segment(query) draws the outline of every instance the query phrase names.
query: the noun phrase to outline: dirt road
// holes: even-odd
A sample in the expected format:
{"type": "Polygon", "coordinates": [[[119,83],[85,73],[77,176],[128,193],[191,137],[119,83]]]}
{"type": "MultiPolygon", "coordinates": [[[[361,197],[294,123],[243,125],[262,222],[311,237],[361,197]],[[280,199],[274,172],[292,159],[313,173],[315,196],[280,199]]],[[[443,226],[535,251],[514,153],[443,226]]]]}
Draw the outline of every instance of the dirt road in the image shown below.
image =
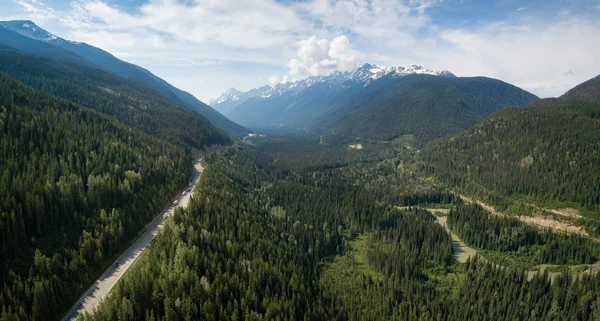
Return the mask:
{"type": "Polygon", "coordinates": [[[447,225],[447,216],[437,217],[436,222],[443,226],[447,231],[451,233],[452,243],[452,247],[455,253],[455,256],[458,262],[462,263],[466,262],[468,258],[473,257],[477,255],[477,250],[468,246],[455,234],[451,231],[447,225]]]}
{"type": "MultiPolygon", "coordinates": [[[[583,226],[577,225],[557,219],[551,216],[533,216],[519,215],[514,217],[526,223],[532,224],[544,228],[548,228],[556,231],[569,233],[570,234],[579,234],[585,236],[590,236],[583,226]]],[[[464,195],[456,193],[462,200],[468,203],[473,203],[477,204],[487,211],[494,215],[501,216],[506,216],[503,212],[496,211],[494,207],[478,200],[475,200],[464,195]]],[[[579,215],[578,210],[566,208],[549,210],[538,207],[534,205],[528,204],[526,205],[534,206],[538,209],[563,216],[569,216],[572,218],[579,218],[573,215],[579,215]]]]}
{"type": "Polygon", "coordinates": [[[191,193],[187,192],[189,188],[195,187],[199,180],[203,170],[199,161],[194,165],[195,169],[194,177],[191,183],[177,198],[177,205],[169,207],[167,211],[162,213],[153,221],[149,225],[146,231],[113,263],[91,287],[87,290],[73,306],[62,320],[76,320],[78,315],[86,311],[91,313],[109,293],[119,280],[131,266],[143,251],[150,243],[162,228],[164,222],[168,216],[172,215],[176,207],[181,206],[185,208],[188,204],[191,197],[191,193]]]}

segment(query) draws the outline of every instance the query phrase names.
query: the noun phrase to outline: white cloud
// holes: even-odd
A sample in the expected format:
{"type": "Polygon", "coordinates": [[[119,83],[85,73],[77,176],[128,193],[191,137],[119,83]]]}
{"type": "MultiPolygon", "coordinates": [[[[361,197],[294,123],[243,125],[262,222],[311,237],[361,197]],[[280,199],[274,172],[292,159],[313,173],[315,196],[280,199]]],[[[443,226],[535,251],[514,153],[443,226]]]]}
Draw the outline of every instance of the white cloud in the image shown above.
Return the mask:
{"type": "Polygon", "coordinates": [[[314,0],[304,4],[301,8],[307,11],[312,18],[334,33],[341,34],[351,32],[362,38],[371,41],[375,49],[392,48],[401,43],[407,45],[414,43],[415,39],[414,32],[421,28],[429,28],[430,20],[426,13],[427,9],[442,2],[441,0],[374,0],[370,1],[362,0],[314,0]]]}
{"type": "Polygon", "coordinates": [[[79,0],[72,2],[72,10],[74,14],[69,16],[68,21],[74,28],[89,30],[127,31],[134,33],[145,31],[157,32],[165,34],[177,41],[201,44],[217,44],[241,48],[266,48],[281,45],[288,42],[288,36],[299,30],[303,30],[303,23],[292,9],[272,1],[240,0],[198,1],[192,1],[185,3],[169,0],[153,0],[141,6],[136,14],[129,14],[98,0],[79,0]]]}
{"type": "Polygon", "coordinates": [[[315,36],[311,36],[309,39],[302,40],[298,43],[297,58],[288,59],[288,71],[286,80],[293,80],[309,76],[323,75],[335,70],[348,71],[357,68],[356,52],[351,47],[349,39],[345,36],[339,36],[330,41],[326,39],[319,39],[315,36]]]}
{"type": "Polygon", "coordinates": [[[15,0],[16,3],[23,8],[27,15],[30,20],[34,20],[40,23],[43,23],[47,21],[52,20],[57,18],[57,12],[53,9],[35,0],[15,0]]]}
{"type": "Polygon", "coordinates": [[[269,85],[274,86],[280,82],[280,81],[279,77],[275,75],[271,75],[268,79],[269,83],[269,85]]]}
{"type": "Polygon", "coordinates": [[[600,49],[600,23],[576,19],[568,19],[554,22],[525,25],[521,23],[504,23],[494,24],[479,30],[448,30],[440,32],[440,37],[445,43],[438,43],[443,54],[437,55],[431,54],[433,48],[422,48],[424,56],[429,51],[427,59],[437,68],[442,65],[462,76],[483,75],[507,81],[543,97],[560,95],[570,88],[600,73],[600,60],[596,58],[600,49]],[[573,75],[564,75],[570,70],[580,71],[573,75]]]}

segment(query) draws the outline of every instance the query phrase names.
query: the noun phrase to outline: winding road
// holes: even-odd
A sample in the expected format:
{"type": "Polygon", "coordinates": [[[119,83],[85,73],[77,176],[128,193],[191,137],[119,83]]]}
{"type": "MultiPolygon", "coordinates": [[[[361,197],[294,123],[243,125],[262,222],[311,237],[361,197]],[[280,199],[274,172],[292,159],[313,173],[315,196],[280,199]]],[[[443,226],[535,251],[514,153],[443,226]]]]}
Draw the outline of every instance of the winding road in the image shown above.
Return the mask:
{"type": "Polygon", "coordinates": [[[75,303],[62,320],[76,320],[79,315],[85,311],[91,313],[109,293],[119,280],[132,265],[163,227],[164,221],[173,214],[176,207],[187,207],[191,197],[189,190],[193,189],[199,181],[203,170],[199,159],[194,166],[195,170],[194,177],[190,184],[177,199],[177,205],[172,206],[166,211],[162,213],[149,224],[145,232],[105,271],[102,275],[75,303]]]}

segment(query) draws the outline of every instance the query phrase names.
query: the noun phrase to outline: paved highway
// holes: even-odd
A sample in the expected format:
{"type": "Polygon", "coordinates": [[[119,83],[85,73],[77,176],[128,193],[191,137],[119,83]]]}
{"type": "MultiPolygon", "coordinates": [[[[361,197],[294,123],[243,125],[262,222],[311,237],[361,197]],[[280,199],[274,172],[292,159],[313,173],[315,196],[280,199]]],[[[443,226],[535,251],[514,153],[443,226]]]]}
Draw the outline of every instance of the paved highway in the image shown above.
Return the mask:
{"type": "Polygon", "coordinates": [[[163,223],[168,216],[172,215],[176,207],[181,206],[185,208],[188,204],[192,193],[187,192],[189,188],[195,187],[199,180],[202,173],[203,169],[199,161],[195,164],[195,174],[190,186],[185,189],[180,195],[177,200],[177,204],[170,207],[167,211],[162,213],[153,221],[149,225],[146,231],[113,263],[91,287],[87,290],[73,306],[62,320],[76,320],[79,315],[85,311],[92,312],[109,293],[119,280],[132,265],[135,261],[163,227],[163,223]]]}

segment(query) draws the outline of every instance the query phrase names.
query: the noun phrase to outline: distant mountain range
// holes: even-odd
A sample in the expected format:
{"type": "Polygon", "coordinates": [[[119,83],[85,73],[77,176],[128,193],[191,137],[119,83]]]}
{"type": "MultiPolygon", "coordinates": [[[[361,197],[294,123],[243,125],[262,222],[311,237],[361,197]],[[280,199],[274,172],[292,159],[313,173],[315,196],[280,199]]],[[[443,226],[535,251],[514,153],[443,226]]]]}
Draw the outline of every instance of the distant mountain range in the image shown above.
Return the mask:
{"type": "Polygon", "coordinates": [[[323,142],[333,143],[348,142],[359,139],[390,140],[409,137],[407,143],[420,148],[430,140],[459,132],[468,128],[502,107],[513,105],[525,105],[537,99],[535,95],[501,81],[484,77],[460,78],[448,71],[435,71],[415,65],[408,67],[385,67],[369,64],[365,64],[353,72],[334,72],[327,76],[317,76],[297,81],[262,87],[246,92],[231,89],[212,102],[212,106],[225,114],[234,121],[257,130],[271,130],[275,129],[298,130],[316,133],[323,137],[323,142]]]}
{"type": "Polygon", "coordinates": [[[190,94],[175,87],[143,68],[123,61],[105,51],[87,44],[66,40],[50,33],[36,25],[33,21],[20,20],[18,21],[8,21],[0,22],[0,42],[19,50],[53,59],[102,68],[122,77],[142,82],[152,87],[167,97],[178,103],[182,104],[207,118],[212,124],[225,130],[231,135],[240,137],[248,133],[247,129],[231,121],[209,106],[203,103],[190,94]]]}
{"type": "Polygon", "coordinates": [[[450,71],[436,71],[416,65],[407,68],[402,66],[385,67],[366,63],[354,71],[340,72],[342,71],[335,71],[326,76],[312,76],[305,79],[292,82],[281,83],[274,86],[268,85],[245,92],[242,92],[234,88],[230,89],[217,98],[209,102],[212,107],[224,114],[227,114],[247,100],[256,99],[263,99],[275,97],[279,97],[286,94],[297,94],[317,84],[326,84],[333,88],[338,88],[342,89],[347,88],[356,84],[360,84],[367,86],[375,80],[388,76],[394,78],[399,78],[407,75],[416,74],[424,74],[440,76],[455,77],[450,71]]]}

